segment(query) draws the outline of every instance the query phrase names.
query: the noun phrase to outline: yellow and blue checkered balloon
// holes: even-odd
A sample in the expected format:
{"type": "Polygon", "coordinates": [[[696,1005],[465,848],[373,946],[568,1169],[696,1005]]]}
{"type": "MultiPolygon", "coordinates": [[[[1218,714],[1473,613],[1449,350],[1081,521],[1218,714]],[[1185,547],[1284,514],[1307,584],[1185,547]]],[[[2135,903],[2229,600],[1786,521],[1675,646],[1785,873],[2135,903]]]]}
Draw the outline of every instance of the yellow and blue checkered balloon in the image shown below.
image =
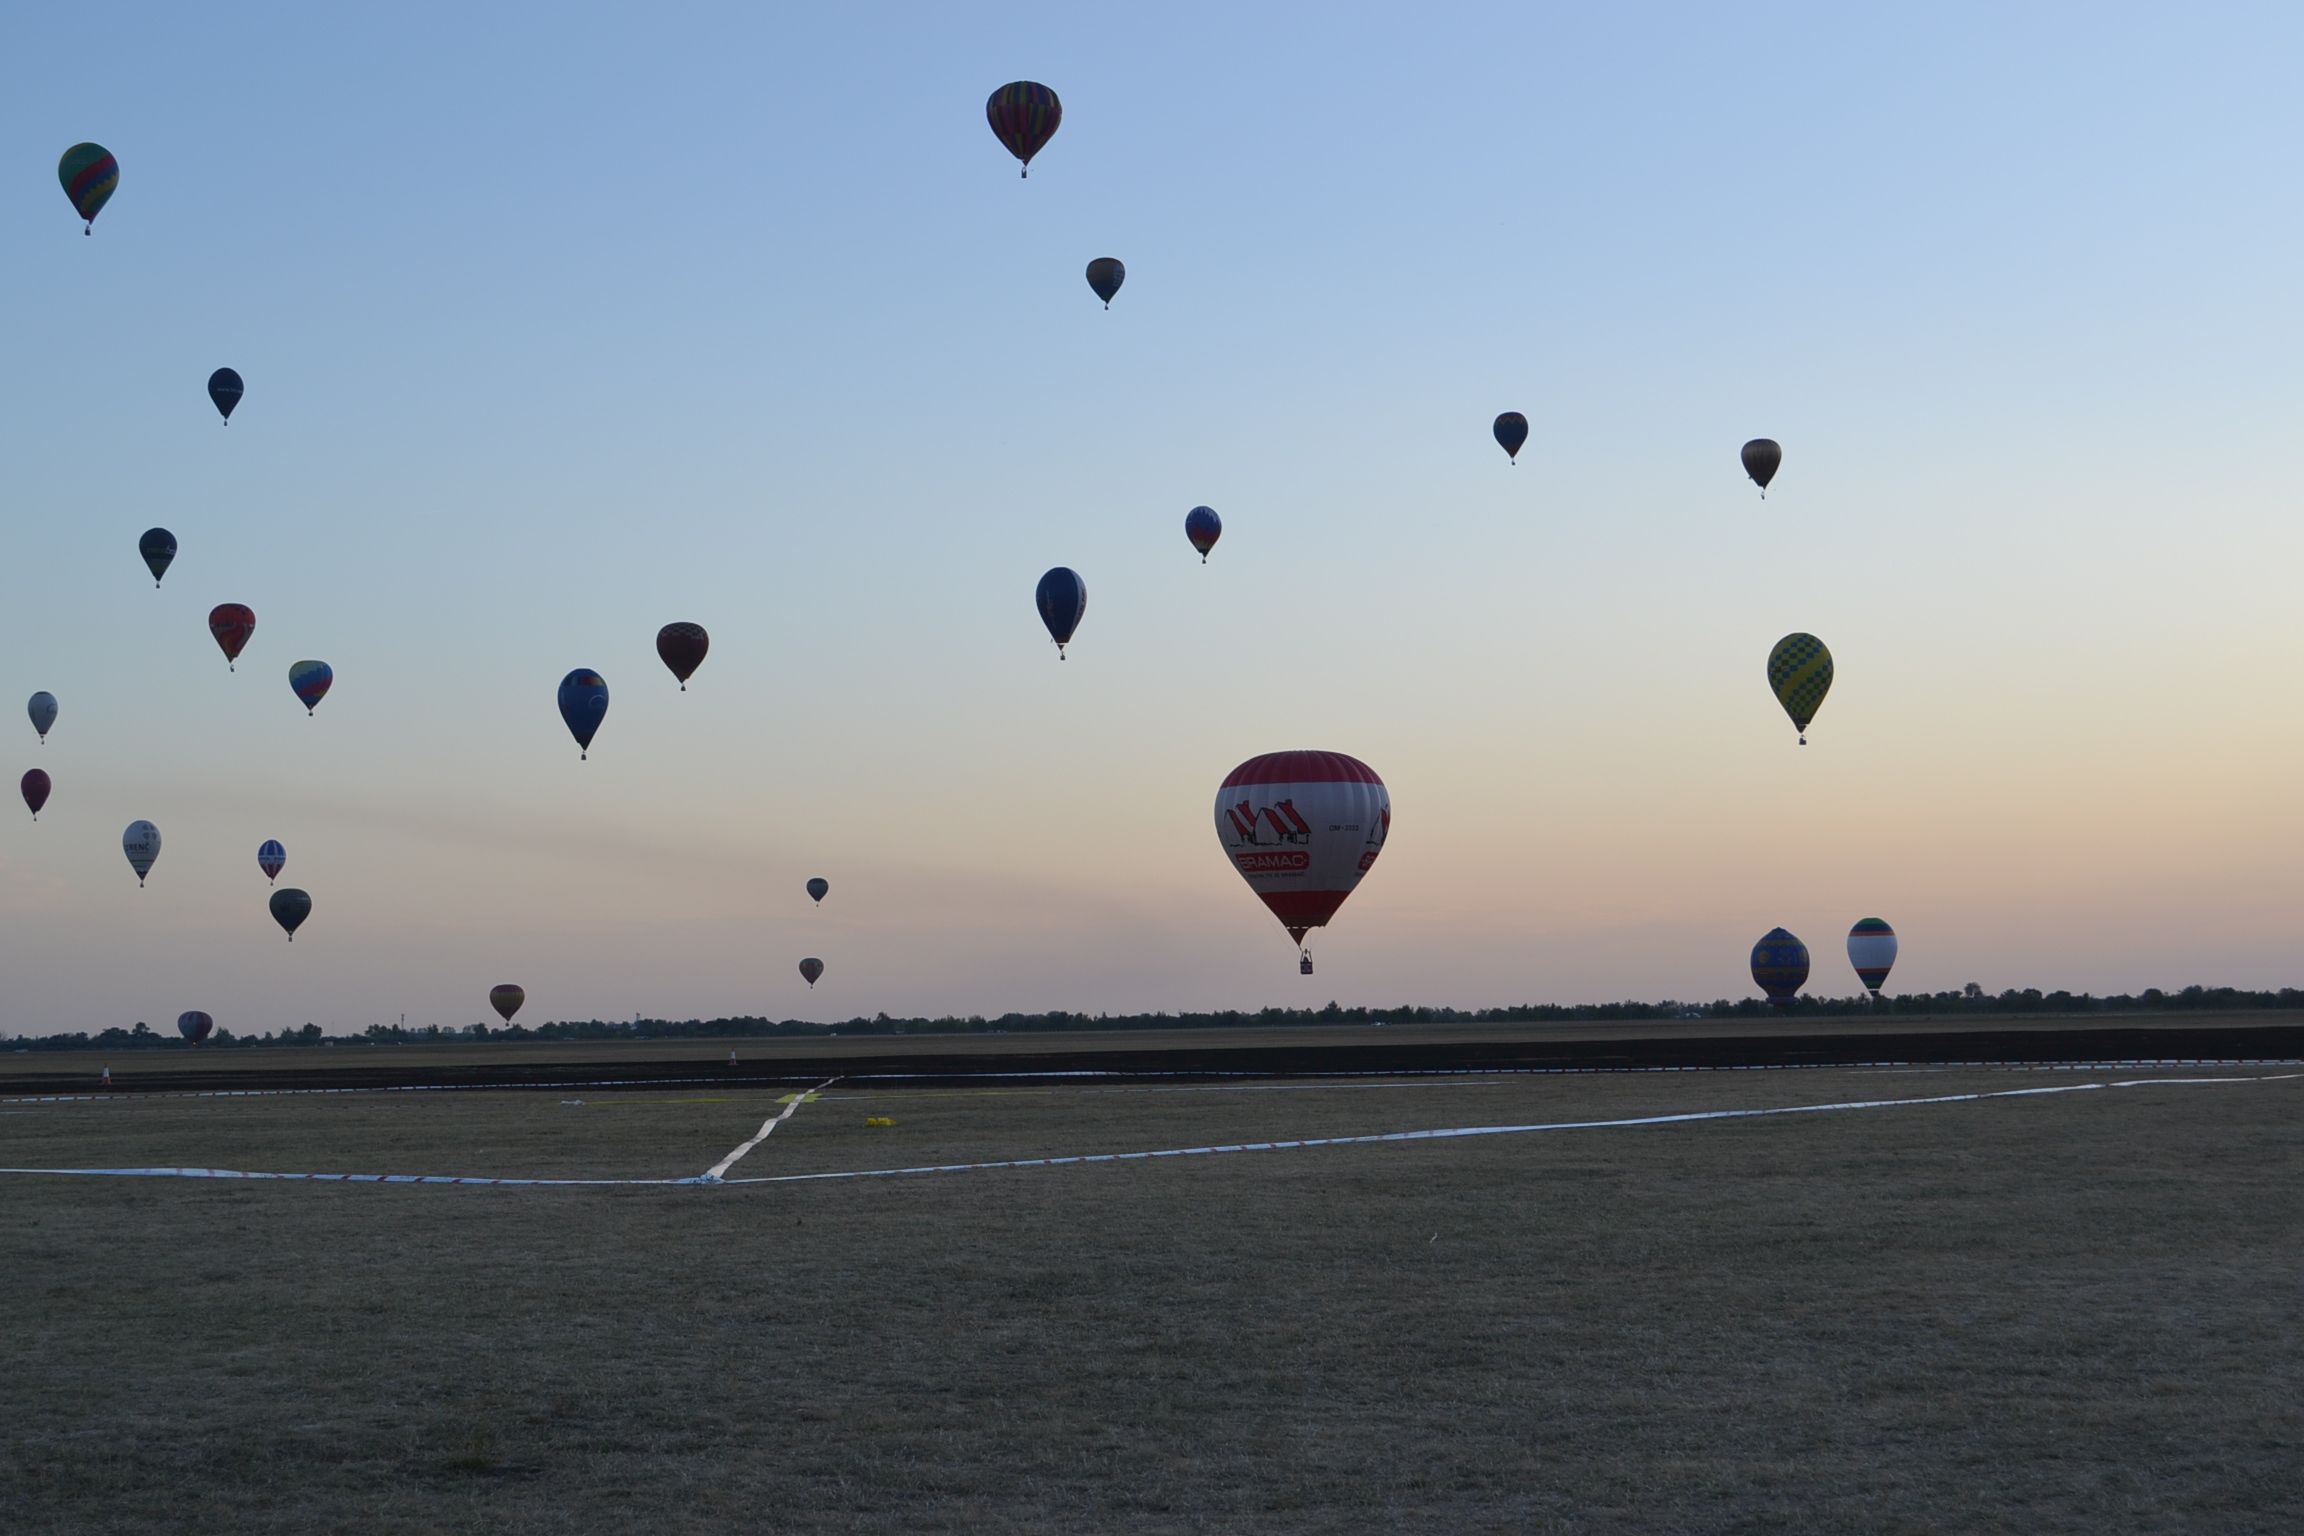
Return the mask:
{"type": "Polygon", "coordinates": [[[1805,744],[1804,730],[1817,713],[1833,681],[1834,667],[1830,651],[1818,637],[1804,633],[1793,633],[1782,638],[1771,651],[1767,664],[1768,681],[1777,699],[1794,724],[1801,744],[1805,744]]]}

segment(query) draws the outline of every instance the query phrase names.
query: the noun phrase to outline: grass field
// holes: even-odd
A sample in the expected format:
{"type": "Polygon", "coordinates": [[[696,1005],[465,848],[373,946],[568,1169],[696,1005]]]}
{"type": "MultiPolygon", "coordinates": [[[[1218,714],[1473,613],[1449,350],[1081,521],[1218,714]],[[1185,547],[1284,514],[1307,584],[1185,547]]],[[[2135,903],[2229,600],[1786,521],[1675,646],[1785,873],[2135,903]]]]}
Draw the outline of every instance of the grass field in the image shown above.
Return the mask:
{"type": "MultiPolygon", "coordinates": [[[[1708,1121],[743,1186],[440,1187],[0,1176],[7,1339],[0,1465],[11,1531],[1363,1531],[2280,1531],[2304,1529],[2303,1079],[2281,1078],[1708,1121]]],[[[2069,1087],[2165,1073],[1818,1070],[1237,1084],[822,1092],[728,1172],[734,1178],[2069,1087]]],[[[87,1101],[0,1107],[0,1165],[691,1179],[757,1133],[779,1094],[701,1091],[594,1096],[489,1092],[87,1101]]]]}

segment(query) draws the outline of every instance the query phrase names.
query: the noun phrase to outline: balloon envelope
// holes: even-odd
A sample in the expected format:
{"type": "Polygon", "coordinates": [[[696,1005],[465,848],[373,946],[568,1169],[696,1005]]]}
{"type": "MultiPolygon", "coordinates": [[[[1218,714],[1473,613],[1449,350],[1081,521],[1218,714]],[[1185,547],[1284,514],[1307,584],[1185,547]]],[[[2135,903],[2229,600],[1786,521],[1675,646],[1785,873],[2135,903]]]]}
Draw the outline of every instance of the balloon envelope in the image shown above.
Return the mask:
{"type": "Polygon", "coordinates": [[[1109,310],[1111,300],[1119,290],[1125,280],[1125,266],[1117,258],[1099,257],[1091,261],[1086,268],[1086,278],[1092,289],[1109,310]]]}
{"type": "Polygon", "coordinates": [[[92,222],[118,186],[120,172],[116,158],[100,145],[84,141],[66,150],[60,159],[58,173],[60,183],[79,216],[92,228],[92,222]]]}
{"type": "Polygon", "coordinates": [[[829,883],[821,877],[810,878],[806,883],[806,891],[816,903],[820,904],[829,891],[829,883]]]}
{"type": "Polygon", "coordinates": [[[136,820],[124,830],[122,842],[124,852],[141,885],[156,861],[162,842],[160,830],[150,820],[136,820]]]}
{"type": "Polygon", "coordinates": [[[661,627],[656,639],[656,647],[660,658],[680,683],[683,692],[687,681],[705,660],[709,647],[709,637],[703,626],[690,622],[675,622],[661,627]]]}
{"type": "Polygon", "coordinates": [[[564,721],[580,747],[580,756],[588,756],[588,747],[604,718],[609,702],[608,690],[603,677],[594,670],[578,668],[565,675],[558,691],[558,707],[564,721]]]}
{"type": "Polygon", "coordinates": [[[992,131],[1025,168],[1021,174],[1028,175],[1028,163],[1044,147],[1061,123],[1062,105],[1054,90],[1035,82],[1020,81],[1010,83],[993,92],[987,101],[986,116],[992,131]]]}
{"type": "Polygon", "coordinates": [[[1084,581],[1076,572],[1064,567],[1056,567],[1044,574],[1035,590],[1038,611],[1052,638],[1058,646],[1061,660],[1066,645],[1074,633],[1085,612],[1086,598],[1084,581]]]}
{"type": "Polygon", "coordinates": [[[139,540],[139,553],[154,577],[156,588],[160,585],[161,578],[175,557],[178,545],[175,537],[168,529],[156,527],[147,530],[139,540]]]}
{"type": "Polygon", "coordinates": [[[1772,691],[1796,728],[1801,744],[1805,742],[1804,731],[1820,708],[1833,681],[1834,669],[1831,653],[1821,640],[1804,632],[1784,636],[1772,649],[1767,662],[1767,677],[1772,691]]]}
{"type": "Polygon", "coordinates": [[[1325,925],[1373,865],[1389,834],[1389,794],[1373,769],[1342,753],[1300,750],[1265,754],[1242,763],[1223,779],[1215,801],[1214,820],[1220,844],[1238,872],[1299,944],[1309,929],[1325,925]]]}
{"type": "Polygon", "coordinates": [[[825,971],[824,962],[814,957],[803,958],[799,963],[798,969],[808,983],[812,987],[825,971]]]}
{"type": "Polygon", "coordinates": [[[270,880],[275,880],[285,866],[285,848],[278,840],[267,840],[260,845],[257,856],[260,871],[270,880]]]}
{"type": "Polygon", "coordinates": [[[1495,439],[1513,461],[1528,437],[1529,427],[1526,417],[1520,412],[1512,411],[1500,414],[1495,420],[1493,427],[1495,439]]]}
{"type": "Polygon", "coordinates": [[[508,1025],[525,1002],[524,988],[513,984],[501,984],[491,988],[487,999],[508,1025]]]}
{"type": "Polygon", "coordinates": [[[1806,945],[1781,927],[1772,930],[1754,946],[1751,956],[1751,971],[1755,983],[1780,1007],[1788,1007],[1809,976],[1810,958],[1806,945]]]}
{"type": "Polygon", "coordinates": [[[326,662],[315,660],[301,660],[291,664],[288,675],[290,684],[297,698],[306,705],[309,716],[329,691],[333,680],[332,668],[326,662]]]}
{"type": "Polygon", "coordinates": [[[245,391],[241,377],[234,369],[227,367],[215,370],[209,378],[207,388],[211,400],[227,423],[245,391]]]}
{"type": "Polygon", "coordinates": [[[213,1031],[214,1021],[207,1012],[194,1010],[181,1013],[177,1021],[177,1026],[182,1037],[195,1045],[204,1041],[213,1031]]]}
{"type": "Polygon", "coordinates": [[[1218,513],[1206,506],[1196,506],[1188,513],[1184,525],[1188,540],[1202,556],[1204,564],[1208,554],[1221,537],[1222,525],[1218,513]]]}
{"type": "Polygon", "coordinates": [[[243,604],[225,603],[212,609],[208,621],[211,632],[230,664],[234,662],[252,636],[256,621],[252,610],[243,604]]]}
{"type": "Polygon", "coordinates": [[[1877,918],[1865,918],[1853,925],[1847,940],[1848,957],[1861,982],[1874,997],[1878,997],[1898,954],[1898,939],[1889,923],[1877,918]]]}
{"type": "Polygon", "coordinates": [[[47,801],[51,792],[51,777],[43,770],[34,767],[23,775],[20,784],[22,796],[29,810],[35,818],[47,801]]]}
{"type": "Polygon", "coordinates": [[[42,742],[53,725],[58,713],[57,701],[52,693],[43,690],[33,694],[28,701],[27,714],[42,742]]]}
{"type": "Polygon", "coordinates": [[[1760,438],[1746,442],[1739,453],[1746,473],[1764,492],[1781,465],[1782,449],[1773,439],[1760,438]]]}
{"type": "Polygon", "coordinates": [[[295,933],[310,914],[313,904],[308,893],[298,888],[282,888],[274,891],[269,900],[269,909],[276,922],[283,928],[292,942],[295,933]]]}

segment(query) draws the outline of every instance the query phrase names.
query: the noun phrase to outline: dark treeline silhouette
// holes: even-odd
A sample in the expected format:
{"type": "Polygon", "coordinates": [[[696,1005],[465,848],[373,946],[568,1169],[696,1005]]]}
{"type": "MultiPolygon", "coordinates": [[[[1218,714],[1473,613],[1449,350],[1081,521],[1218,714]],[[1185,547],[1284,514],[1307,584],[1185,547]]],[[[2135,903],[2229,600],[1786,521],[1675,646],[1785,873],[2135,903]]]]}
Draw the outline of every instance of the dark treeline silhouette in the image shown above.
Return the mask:
{"type": "MultiPolygon", "coordinates": [[[[1089,1014],[1064,1011],[984,1017],[897,1018],[886,1014],[829,1023],[758,1017],[559,1021],[533,1026],[371,1025],[355,1036],[330,1036],[312,1022],[271,1033],[237,1034],[219,1024],[203,1050],[261,1045],[408,1044],[459,1041],[581,1041],[720,1038],[816,1038],[853,1035],[950,1035],[1086,1031],[1227,1029],[1330,1025],[1633,1022],[1702,1018],[1717,1019],[2104,1014],[2304,1009],[2304,990],[2255,991],[2198,986],[2108,996],[2010,989],[1994,996],[1972,982],[1960,991],[1894,995],[1875,1003],[1861,996],[1838,998],[1801,997],[1787,1010],[1755,998],[1695,1004],[1673,1001],[1567,1005],[1533,1004],[1467,1009],[1416,1006],[1292,1009],[1166,1014],[1089,1014]]],[[[16,1038],[10,1048],[41,1050],[193,1049],[178,1037],[138,1023],[133,1027],[16,1038]]]]}

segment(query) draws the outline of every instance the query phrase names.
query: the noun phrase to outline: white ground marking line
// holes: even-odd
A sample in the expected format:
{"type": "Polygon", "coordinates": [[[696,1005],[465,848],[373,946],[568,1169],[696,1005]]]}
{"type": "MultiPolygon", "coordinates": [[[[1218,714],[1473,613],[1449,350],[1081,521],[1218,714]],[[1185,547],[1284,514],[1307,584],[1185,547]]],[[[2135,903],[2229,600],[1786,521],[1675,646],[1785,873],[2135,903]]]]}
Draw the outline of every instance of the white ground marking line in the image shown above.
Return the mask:
{"type": "Polygon", "coordinates": [[[771,1135],[776,1128],[790,1118],[802,1104],[814,1098],[820,1091],[833,1085],[839,1079],[829,1078],[818,1084],[816,1089],[802,1091],[792,1095],[781,1112],[765,1121],[755,1135],[734,1149],[697,1179],[699,1183],[714,1184],[723,1182],[728,1169],[771,1135]]]}
{"type": "Polygon", "coordinates": [[[563,1178],[274,1172],[168,1167],[126,1168],[0,1168],[0,1174],[90,1177],[198,1178],[261,1181],[520,1187],[664,1187],[708,1184],[765,1185],[1133,1161],[1227,1153],[1454,1139],[1552,1131],[1636,1127],[1807,1114],[1979,1102],[1987,1100],[2049,1096],[2116,1088],[2279,1082],[2304,1079],[2304,1073],[2208,1078],[2145,1078],[1914,1098],[1698,1112],[1604,1120],[1448,1128],[1339,1137],[1291,1139],[1156,1150],[724,1179],[703,1176],[675,1179],[563,1178]]]}

